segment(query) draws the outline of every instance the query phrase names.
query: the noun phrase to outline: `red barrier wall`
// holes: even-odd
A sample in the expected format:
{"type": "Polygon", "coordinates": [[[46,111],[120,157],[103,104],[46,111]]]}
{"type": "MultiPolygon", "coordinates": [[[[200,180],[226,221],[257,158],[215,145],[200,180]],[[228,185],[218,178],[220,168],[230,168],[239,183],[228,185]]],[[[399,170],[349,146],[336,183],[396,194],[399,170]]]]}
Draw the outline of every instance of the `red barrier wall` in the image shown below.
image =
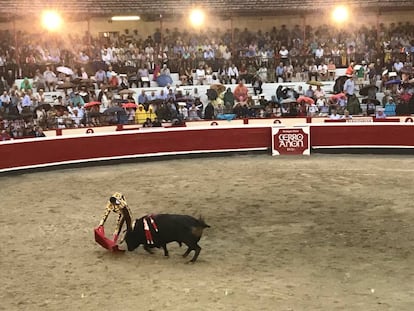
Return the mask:
{"type": "Polygon", "coordinates": [[[312,148],[316,148],[327,147],[331,148],[362,147],[396,148],[405,148],[410,147],[414,148],[414,126],[402,123],[403,124],[380,124],[363,125],[347,124],[338,124],[327,126],[321,126],[315,125],[311,127],[311,144],[312,148]]]}
{"type": "MultiPolygon", "coordinates": [[[[63,136],[0,142],[0,172],[23,168],[38,167],[60,164],[149,156],[233,151],[264,150],[272,149],[271,126],[246,126],[237,127],[175,128],[152,130],[146,130],[93,134],[86,134],[82,136],[63,136]]],[[[383,148],[414,148],[414,123],[345,124],[339,123],[335,124],[319,124],[311,125],[311,148],[348,148],[352,147],[383,148]]]]}
{"type": "Polygon", "coordinates": [[[90,160],[111,159],[150,155],[159,155],[203,152],[249,150],[265,150],[271,146],[271,127],[241,127],[239,128],[226,128],[188,129],[184,128],[176,129],[163,129],[156,131],[119,132],[108,134],[91,134],[83,136],[73,137],[62,136],[44,139],[33,139],[2,142],[0,146],[0,171],[17,167],[46,166],[51,164],[84,162],[90,160]]]}

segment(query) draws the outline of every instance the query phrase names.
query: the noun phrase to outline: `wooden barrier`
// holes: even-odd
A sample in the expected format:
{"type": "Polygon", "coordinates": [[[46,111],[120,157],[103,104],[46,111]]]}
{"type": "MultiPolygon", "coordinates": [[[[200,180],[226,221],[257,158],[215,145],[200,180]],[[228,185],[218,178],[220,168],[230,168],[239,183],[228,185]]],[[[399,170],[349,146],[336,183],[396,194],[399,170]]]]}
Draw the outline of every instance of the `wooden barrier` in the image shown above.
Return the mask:
{"type": "MultiPolygon", "coordinates": [[[[225,152],[270,150],[272,145],[272,126],[283,127],[283,124],[257,125],[222,126],[218,125],[195,128],[190,127],[152,128],[136,130],[118,131],[114,130],[110,133],[94,133],[86,134],[83,128],[83,134],[75,136],[66,135],[49,137],[13,140],[0,142],[0,172],[29,168],[34,168],[65,164],[107,160],[184,154],[225,152]]],[[[310,145],[312,149],[333,148],[410,148],[414,149],[414,123],[388,123],[335,123],[325,124],[321,123],[303,124],[310,127],[310,145]]]]}

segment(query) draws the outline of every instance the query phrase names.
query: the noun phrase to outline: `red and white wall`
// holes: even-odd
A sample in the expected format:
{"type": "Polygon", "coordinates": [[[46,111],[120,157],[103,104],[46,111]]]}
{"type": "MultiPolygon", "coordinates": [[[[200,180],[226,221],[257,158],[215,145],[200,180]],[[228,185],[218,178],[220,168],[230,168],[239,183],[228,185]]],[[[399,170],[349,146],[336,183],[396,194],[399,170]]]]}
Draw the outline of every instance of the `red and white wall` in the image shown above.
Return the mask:
{"type": "MultiPolygon", "coordinates": [[[[11,171],[19,169],[43,167],[55,165],[119,159],[171,155],[222,152],[271,150],[272,146],[272,128],[275,124],[255,125],[241,125],[230,126],[214,126],[146,129],[105,132],[100,133],[56,136],[41,138],[14,140],[0,142],[0,172],[11,171]]],[[[309,127],[311,149],[332,148],[364,148],[414,148],[414,123],[390,123],[355,123],[303,124],[295,127],[309,127]]],[[[276,127],[285,127],[282,123],[276,127]]]]}

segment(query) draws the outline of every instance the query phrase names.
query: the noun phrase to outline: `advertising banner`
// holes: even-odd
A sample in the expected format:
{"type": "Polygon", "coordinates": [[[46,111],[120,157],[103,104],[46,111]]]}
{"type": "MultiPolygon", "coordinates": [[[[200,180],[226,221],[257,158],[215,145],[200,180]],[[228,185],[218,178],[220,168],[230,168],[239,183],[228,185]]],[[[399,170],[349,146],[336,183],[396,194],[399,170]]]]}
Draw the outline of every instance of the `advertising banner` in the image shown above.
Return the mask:
{"type": "Polygon", "coordinates": [[[310,155],[310,134],[309,127],[298,128],[284,128],[272,127],[272,155],[310,155]]]}

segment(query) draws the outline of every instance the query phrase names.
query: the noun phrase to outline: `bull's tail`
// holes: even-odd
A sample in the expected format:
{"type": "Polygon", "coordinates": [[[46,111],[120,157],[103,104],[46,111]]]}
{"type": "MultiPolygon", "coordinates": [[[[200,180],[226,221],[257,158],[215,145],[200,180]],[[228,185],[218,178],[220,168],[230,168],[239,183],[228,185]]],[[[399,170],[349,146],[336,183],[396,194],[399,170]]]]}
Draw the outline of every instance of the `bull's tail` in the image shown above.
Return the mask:
{"type": "Polygon", "coordinates": [[[198,220],[199,224],[203,229],[205,228],[209,228],[211,227],[207,224],[202,216],[200,216],[198,220]]]}

